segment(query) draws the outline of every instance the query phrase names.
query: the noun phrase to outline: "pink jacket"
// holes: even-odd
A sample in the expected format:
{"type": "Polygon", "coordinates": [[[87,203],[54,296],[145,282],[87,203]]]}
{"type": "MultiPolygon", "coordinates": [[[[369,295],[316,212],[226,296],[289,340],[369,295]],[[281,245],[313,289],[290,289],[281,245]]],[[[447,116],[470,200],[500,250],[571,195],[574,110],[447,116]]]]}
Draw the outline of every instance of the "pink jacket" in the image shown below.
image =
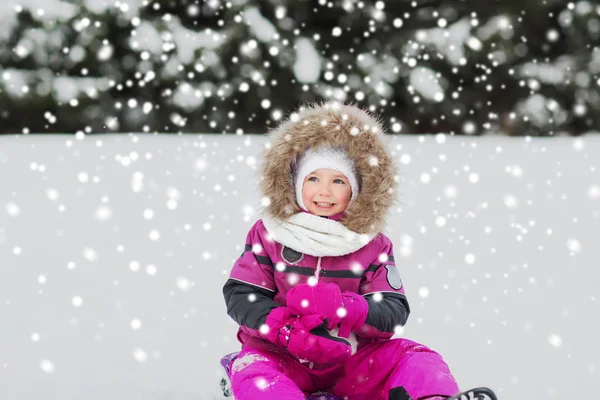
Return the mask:
{"type": "MultiPolygon", "coordinates": [[[[395,261],[392,242],[381,232],[361,249],[348,255],[335,257],[318,257],[299,253],[267,238],[268,234],[263,224],[262,220],[258,220],[247,235],[244,252],[235,263],[228,280],[223,289],[229,315],[241,325],[237,338],[243,343],[247,340],[248,335],[259,337],[258,331],[272,309],[286,304],[286,292],[296,284],[306,282],[309,277],[318,275],[320,283],[336,283],[342,291],[347,290],[365,296],[369,304],[369,312],[365,324],[358,333],[360,346],[377,338],[390,338],[394,333],[396,326],[405,324],[410,312],[403,285],[395,261]]],[[[328,217],[337,220],[341,215],[328,217]]]]}

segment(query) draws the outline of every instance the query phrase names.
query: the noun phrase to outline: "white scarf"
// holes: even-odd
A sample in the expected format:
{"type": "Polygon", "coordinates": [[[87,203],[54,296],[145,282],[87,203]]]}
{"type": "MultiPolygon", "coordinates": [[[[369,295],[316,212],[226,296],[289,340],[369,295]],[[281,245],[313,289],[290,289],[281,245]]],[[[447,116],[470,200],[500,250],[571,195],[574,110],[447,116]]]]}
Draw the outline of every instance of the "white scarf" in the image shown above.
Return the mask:
{"type": "Polygon", "coordinates": [[[339,222],[308,213],[300,212],[284,220],[277,219],[265,213],[262,219],[265,227],[273,239],[283,245],[301,253],[313,256],[341,256],[355,252],[370,242],[377,234],[359,234],[350,230],[339,222]]]}

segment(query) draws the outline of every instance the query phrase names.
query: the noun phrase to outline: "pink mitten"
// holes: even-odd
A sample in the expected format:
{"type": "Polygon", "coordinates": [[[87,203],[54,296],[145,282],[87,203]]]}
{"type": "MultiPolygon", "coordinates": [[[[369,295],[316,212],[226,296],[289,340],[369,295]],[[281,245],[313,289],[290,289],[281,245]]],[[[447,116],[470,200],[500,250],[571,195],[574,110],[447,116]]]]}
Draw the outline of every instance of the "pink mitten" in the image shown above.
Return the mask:
{"type": "Polygon", "coordinates": [[[291,354],[300,359],[304,359],[321,364],[331,364],[345,362],[351,355],[351,345],[347,340],[331,336],[325,326],[325,317],[318,315],[299,317],[293,316],[286,307],[279,307],[272,310],[267,318],[266,327],[260,329],[261,334],[268,340],[277,345],[288,349],[291,354]]]}
{"type": "Polygon", "coordinates": [[[357,331],[364,323],[368,314],[368,302],[363,296],[353,292],[345,291],[343,293],[343,309],[345,310],[346,314],[341,321],[338,335],[343,338],[348,338],[351,332],[357,331]]]}
{"type": "Polygon", "coordinates": [[[326,319],[319,315],[311,315],[298,318],[292,325],[292,332],[288,344],[288,351],[293,355],[300,359],[304,359],[321,364],[333,364],[342,363],[349,359],[352,353],[351,342],[341,338],[332,336],[327,329],[324,320],[326,319]]]}
{"type": "Polygon", "coordinates": [[[338,285],[334,283],[318,283],[314,286],[307,283],[301,283],[288,290],[286,297],[286,304],[289,310],[294,314],[302,316],[307,315],[323,315],[327,320],[327,329],[331,330],[343,320],[338,310],[343,306],[343,298],[342,293],[338,285]]]}

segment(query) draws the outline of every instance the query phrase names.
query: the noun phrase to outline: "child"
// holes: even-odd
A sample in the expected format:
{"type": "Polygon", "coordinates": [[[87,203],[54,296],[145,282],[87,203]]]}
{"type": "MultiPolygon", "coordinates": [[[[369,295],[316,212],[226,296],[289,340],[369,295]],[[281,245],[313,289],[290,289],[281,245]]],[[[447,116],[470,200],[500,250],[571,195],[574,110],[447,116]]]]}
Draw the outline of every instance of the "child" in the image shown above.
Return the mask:
{"type": "MultiPolygon", "coordinates": [[[[357,108],[345,105],[325,105],[305,108],[270,133],[272,143],[265,155],[261,185],[262,192],[270,202],[262,219],[257,221],[248,233],[244,252],[236,262],[223,289],[229,315],[239,324],[238,338],[243,348],[231,367],[232,390],[236,399],[299,400],[314,392],[323,390],[351,400],[447,399],[460,391],[442,356],[425,346],[403,338],[391,339],[395,331],[406,323],[410,309],[395,261],[392,242],[381,231],[385,222],[385,217],[394,200],[395,168],[385,149],[381,125],[368,114],[357,108]]],[[[481,396],[485,389],[472,394],[481,396]]]]}

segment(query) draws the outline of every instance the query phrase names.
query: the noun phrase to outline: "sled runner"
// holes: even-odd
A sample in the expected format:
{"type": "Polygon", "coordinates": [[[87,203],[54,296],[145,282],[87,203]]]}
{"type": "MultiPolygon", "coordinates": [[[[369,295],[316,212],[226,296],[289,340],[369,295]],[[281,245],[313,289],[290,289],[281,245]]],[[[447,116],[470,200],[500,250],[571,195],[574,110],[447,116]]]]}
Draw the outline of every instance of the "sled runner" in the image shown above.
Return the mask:
{"type": "Polygon", "coordinates": [[[496,394],[490,389],[485,387],[481,387],[466,391],[458,395],[450,397],[446,400],[468,400],[472,399],[477,400],[498,400],[496,394]]]}

